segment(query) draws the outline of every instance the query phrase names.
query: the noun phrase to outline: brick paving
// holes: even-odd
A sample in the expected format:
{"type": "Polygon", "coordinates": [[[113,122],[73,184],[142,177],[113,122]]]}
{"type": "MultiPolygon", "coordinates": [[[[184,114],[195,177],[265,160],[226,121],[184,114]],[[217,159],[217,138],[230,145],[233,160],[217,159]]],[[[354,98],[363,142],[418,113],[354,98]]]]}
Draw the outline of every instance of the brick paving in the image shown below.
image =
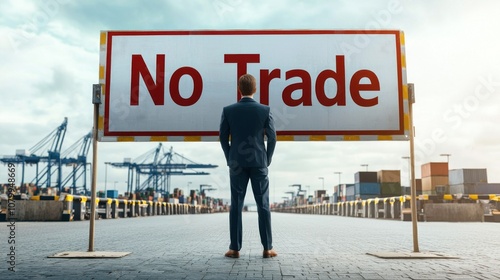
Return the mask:
{"type": "Polygon", "coordinates": [[[16,222],[16,272],[8,271],[6,252],[8,251],[6,223],[0,224],[0,247],[2,256],[0,264],[0,279],[196,279],[200,280],[241,279],[500,279],[500,223],[451,223],[437,222],[419,223],[419,243],[421,252],[434,252],[461,257],[457,259],[382,259],[367,255],[368,252],[391,252],[395,251],[412,252],[411,222],[347,217],[272,213],[274,246],[279,255],[271,259],[263,259],[257,224],[257,213],[244,213],[244,229],[243,246],[240,259],[228,259],[223,256],[229,246],[228,213],[145,217],[96,221],[96,251],[128,251],[133,253],[120,259],[55,259],[46,257],[64,251],[87,251],[89,222],[16,222]]]}

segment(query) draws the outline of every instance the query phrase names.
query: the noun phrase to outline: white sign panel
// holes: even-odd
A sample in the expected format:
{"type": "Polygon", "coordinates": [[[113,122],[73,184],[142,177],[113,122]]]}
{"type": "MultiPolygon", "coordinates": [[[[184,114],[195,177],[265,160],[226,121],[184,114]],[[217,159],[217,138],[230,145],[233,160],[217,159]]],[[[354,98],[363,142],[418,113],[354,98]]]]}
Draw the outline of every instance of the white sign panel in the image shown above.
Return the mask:
{"type": "Polygon", "coordinates": [[[100,112],[99,137],[101,141],[150,141],[217,140],[221,112],[222,108],[238,100],[237,79],[241,74],[250,73],[257,78],[257,93],[254,97],[257,101],[271,107],[280,140],[407,140],[407,87],[406,82],[403,32],[397,31],[272,30],[254,30],[234,31],[110,31],[101,33],[101,62],[100,81],[104,86],[104,103],[100,112]]]}

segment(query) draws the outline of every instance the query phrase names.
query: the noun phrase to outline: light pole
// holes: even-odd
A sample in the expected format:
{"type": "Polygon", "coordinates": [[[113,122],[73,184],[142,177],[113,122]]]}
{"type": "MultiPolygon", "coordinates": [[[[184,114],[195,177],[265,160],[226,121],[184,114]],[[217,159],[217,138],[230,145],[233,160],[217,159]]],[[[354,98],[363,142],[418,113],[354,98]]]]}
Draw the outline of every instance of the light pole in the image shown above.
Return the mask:
{"type": "Polygon", "coordinates": [[[367,168],[366,169],[367,172],[368,170],[368,164],[361,164],[360,166],[367,168]]]}
{"type": "Polygon", "coordinates": [[[338,174],[339,178],[339,182],[337,192],[337,202],[339,202],[341,187],[341,176],[342,172],[334,172],[334,174],[338,174]]]}
{"type": "Polygon", "coordinates": [[[107,191],[107,167],[109,162],[105,162],[105,187],[104,185],[105,189],[104,191],[105,195],[105,199],[107,197],[107,193],[106,195],[107,191]]]}
{"type": "Polygon", "coordinates": [[[452,155],[448,153],[444,153],[446,154],[440,154],[440,156],[446,156],[447,157],[448,169],[449,167],[449,157],[452,155]]]}
{"type": "MultiPolygon", "coordinates": [[[[408,186],[411,187],[411,158],[410,156],[403,156],[402,159],[407,159],[408,161],[408,186]]],[[[402,194],[406,195],[407,194],[406,191],[402,194]]]]}
{"type": "Polygon", "coordinates": [[[318,179],[322,180],[322,188],[324,191],[324,177],[318,177],[318,179]]]}

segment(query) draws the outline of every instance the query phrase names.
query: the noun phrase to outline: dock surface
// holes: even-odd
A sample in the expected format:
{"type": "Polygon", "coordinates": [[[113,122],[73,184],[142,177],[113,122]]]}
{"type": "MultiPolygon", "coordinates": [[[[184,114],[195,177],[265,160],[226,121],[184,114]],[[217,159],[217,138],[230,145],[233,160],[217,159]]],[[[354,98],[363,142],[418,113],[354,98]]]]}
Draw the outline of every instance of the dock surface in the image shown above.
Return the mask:
{"type": "Polygon", "coordinates": [[[15,272],[10,272],[5,251],[9,252],[7,223],[0,223],[0,246],[3,257],[0,266],[0,279],[196,279],[200,280],[241,279],[500,279],[500,223],[478,223],[422,222],[418,224],[420,252],[447,255],[459,258],[445,259],[421,258],[403,259],[384,259],[367,254],[381,252],[411,253],[413,249],[411,222],[390,220],[318,215],[303,215],[283,213],[272,213],[274,247],[278,253],[277,258],[263,259],[258,230],[257,213],[247,211],[243,216],[243,246],[240,259],[232,259],[223,257],[229,246],[229,213],[162,216],[100,220],[96,221],[95,250],[110,252],[132,252],[123,258],[105,259],[47,258],[55,254],[66,251],[84,251],[88,249],[89,221],[63,222],[16,222],[15,227],[15,272]]]}

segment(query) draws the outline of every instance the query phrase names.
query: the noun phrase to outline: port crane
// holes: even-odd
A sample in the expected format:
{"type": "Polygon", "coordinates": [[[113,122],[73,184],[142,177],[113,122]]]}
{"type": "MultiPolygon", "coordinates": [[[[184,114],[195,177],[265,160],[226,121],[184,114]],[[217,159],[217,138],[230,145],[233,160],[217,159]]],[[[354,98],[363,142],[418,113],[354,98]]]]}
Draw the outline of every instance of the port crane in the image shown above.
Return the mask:
{"type": "Polygon", "coordinates": [[[57,187],[61,191],[62,172],[61,151],[65,136],[67,127],[68,120],[66,116],[62,123],[54,130],[28,150],[16,150],[16,154],[13,156],[7,156],[0,158],[0,161],[5,164],[10,163],[21,164],[21,180],[20,185],[23,186],[25,182],[25,173],[26,165],[32,166],[35,165],[35,177],[31,182],[37,187],[57,187]],[[52,177],[57,172],[57,177],[55,185],[53,185],[52,177]],[[45,165],[40,171],[40,163],[45,163],[45,165]]]}
{"type": "Polygon", "coordinates": [[[195,170],[196,169],[205,169],[216,168],[218,165],[208,164],[203,164],[197,163],[175,152],[171,146],[169,150],[165,150],[161,142],[157,147],[149,151],[133,160],[127,158],[122,162],[108,162],[106,163],[116,168],[128,168],[127,192],[132,193],[133,191],[138,192],[154,191],[166,195],[170,194],[170,182],[171,176],[204,175],[208,175],[211,173],[195,170]]]}
{"type": "Polygon", "coordinates": [[[64,151],[61,154],[61,161],[64,166],[70,166],[72,169],[70,173],[62,180],[61,186],[65,187],[70,184],[71,193],[76,194],[81,194],[88,195],[89,191],[87,189],[87,170],[86,166],[91,163],[87,163],[87,157],[90,147],[92,140],[92,132],[89,132],[64,151]],[[81,187],[77,187],[78,179],[82,178],[82,183],[81,187]]]}

